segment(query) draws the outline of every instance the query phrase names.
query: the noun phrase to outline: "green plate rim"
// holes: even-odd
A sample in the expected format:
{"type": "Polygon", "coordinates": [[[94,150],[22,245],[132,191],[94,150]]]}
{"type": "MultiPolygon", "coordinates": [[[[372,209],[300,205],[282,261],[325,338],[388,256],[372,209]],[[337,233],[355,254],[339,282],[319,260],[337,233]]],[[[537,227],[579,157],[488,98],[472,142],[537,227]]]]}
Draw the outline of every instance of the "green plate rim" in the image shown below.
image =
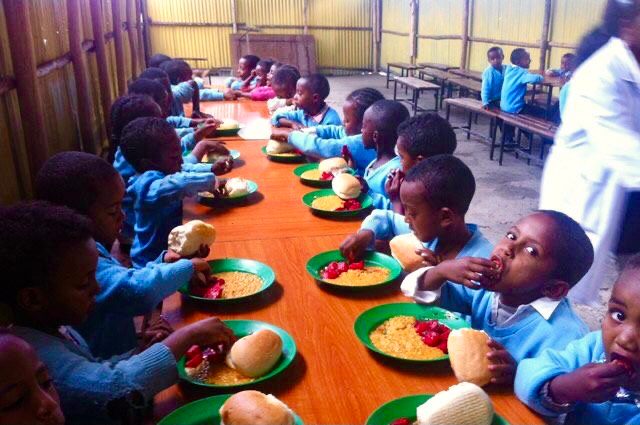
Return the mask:
{"type": "MultiPolygon", "coordinates": [[[[366,420],[365,425],[389,425],[390,421],[405,417],[409,419],[415,418],[415,410],[421,405],[434,396],[434,394],[416,394],[393,399],[381,405],[372,412],[366,420]],[[387,410],[400,411],[398,416],[390,420],[386,417],[381,417],[379,422],[373,422],[378,418],[375,416],[382,416],[387,410]],[[407,416],[404,414],[403,410],[408,407],[407,404],[415,405],[413,415],[407,416]]],[[[511,425],[502,417],[494,411],[494,416],[491,425],[511,425]]]]}
{"type": "MultiPolygon", "coordinates": [[[[239,150],[231,149],[229,149],[230,155],[235,161],[241,157],[241,154],[239,150]]],[[[191,154],[192,152],[192,150],[188,150],[183,153],[183,157],[185,157],[191,154]]],[[[207,158],[205,156],[201,162],[204,163],[208,163],[210,162],[203,160],[207,158]]]]}
{"type": "Polygon", "coordinates": [[[354,322],[353,329],[359,341],[368,349],[385,357],[400,361],[412,363],[423,364],[431,363],[450,359],[448,354],[435,358],[427,360],[406,359],[394,356],[378,349],[374,346],[369,337],[370,333],[378,326],[389,318],[402,315],[423,317],[426,318],[435,318],[442,322],[453,329],[470,328],[471,326],[468,322],[457,314],[436,306],[429,306],[413,303],[388,303],[375,306],[362,312],[354,322]]]}
{"type": "MultiPolygon", "coordinates": [[[[185,359],[184,355],[177,363],[177,366],[179,378],[194,385],[202,387],[221,389],[232,389],[250,387],[275,377],[283,372],[291,366],[297,354],[297,347],[294,339],[288,332],[281,328],[266,322],[255,320],[234,319],[222,321],[235,332],[235,328],[247,326],[255,328],[254,332],[261,329],[268,329],[273,331],[279,335],[283,343],[283,352],[280,359],[268,373],[250,382],[232,385],[217,385],[201,382],[193,379],[187,375],[184,369],[185,359]],[[289,346],[289,352],[285,352],[289,346]]],[[[249,334],[241,334],[240,338],[249,334]]]]}
{"type": "Polygon", "coordinates": [[[275,282],[276,275],[273,269],[266,264],[256,260],[228,257],[230,258],[221,258],[208,261],[213,273],[217,272],[232,271],[238,271],[256,274],[263,280],[263,285],[259,291],[253,294],[235,298],[225,299],[213,299],[195,296],[189,293],[188,288],[188,283],[186,283],[177,290],[182,294],[190,299],[209,304],[226,304],[244,300],[257,296],[270,288],[275,282]],[[265,275],[265,277],[253,271],[255,267],[260,268],[265,275]],[[241,262],[240,266],[245,268],[229,268],[226,264],[233,264],[229,267],[237,267],[238,262],[241,262]],[[217,270],[213,270],[216,266],[220,267],[217,270]]]}
{"type": "Polygon", "coordinates": [[[306,271],[318,282],[324,285],[337,288],[354,291],[361,291],[388,286],[398,279],[402,272],[402,268],[398,261],[388,255],[374,251],[367,251],[364,256],[365,264],[385,267],[390,270],[390,276],[384,281],[373,285],[363,286],[350,286],[340,285],[323,280],[319,273],[319,268],[324,266],[332,261],[344,261],[345,259],[341,254],[339,250],[331,250],[317,254],[309,259],[306,264],[306,271]],[[317,263],[322,263],[318,267],[317,263]]]}
{"type": "Polygon", "coordinates": [[[239,123],[239,127],[234,129],[220,129],[222,130],[217,129],[215,134],[212,138],[224,137],[228,137],[237,135],[239,132],[244,126],[240,124],[239,123]]]}
{"type": "MultiPolygon", "coordinates": [[[[311,170],[317,169],[320,165],[317,163],[309,163],[307,164],[303,164],[297,167],[293,171],[294,175],[295,175],[300,179],[301,183],[312,187],[323,188],[331,188],[332,181],[330,180],[325,181],[321,180],[315,180],[302,178],[301,175],[305,172],[311,170]]],[[[355,171],[349,168],[346,172],[354,176],[355,171]]]]}
{"type": "Polygon", "coordinates": [[[354,217],[361,214],[373,206],[373,199],[366,193],[361,193],[357,199],[362,205],[361,209],[349,211],[328,211],[316,209],[311,206],[312,201],[317,197],[335,195],[335,192],[331,189],[320,189],[305,194],[302,198],[303,204],[319,215],[327,217],[333,217],[337,218],[346,217],[354,217]]]}
{"type": "Polygon", "coordinates": [[[224,204],[231,203],[243,200],[247,198],[253,194],[257,192],[259,187],[257,183],[249,179],[245,179],[247,181],[249,192],[246,194],[240,196],[219,198],[210,198],[200,195],[200,191],[198,194],[198,202],[205,205],[214,204],[219,205],[224,204]]]}
{"type": "Polygon", "coordinates": [[[270,154],[266,152],[266,145],[261,148],[262,153],[266,155],[268,159],[274,162],[287,163],[297,163],[306,162],[306,157],[303,155],[289,156],[285,156],[287,157],[276,155],[270,154]]]}

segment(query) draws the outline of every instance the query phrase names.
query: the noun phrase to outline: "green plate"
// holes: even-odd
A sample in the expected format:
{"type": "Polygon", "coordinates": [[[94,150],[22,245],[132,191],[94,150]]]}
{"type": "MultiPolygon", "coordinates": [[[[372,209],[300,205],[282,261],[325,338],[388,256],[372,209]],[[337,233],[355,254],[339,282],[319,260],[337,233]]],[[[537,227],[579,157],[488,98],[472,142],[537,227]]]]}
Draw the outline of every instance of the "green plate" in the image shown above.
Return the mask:
{"type": "MultiPolygon", "coordinates": [[[[430,394],[424,395],[416,395],[408,396],[396,399],[382,405],[372,413],[366,421],[365,425],[388,425],[396,419],[406,418],[413,422],[416,421],[416,408],[423,404],[429,399],[434,396],[430,394]]],[[[495,413],[491,425],[510,425],[505,419],[495,413]]]]}
{"type": "Polygon", "coordinates": [[[238,337],[243,337],[254,333],[265,328],[279,334],[283,344],[283,351],[281,356],[270,372],[258,378],[251,382],[233,385],[217,385],[204,383],[193,379],[185,373],[185,358],[184,356],[179,360],[177,365],[179,377],[184,380],[197,386],[220,389],[225,388],[234,389],[248,387],[270,379],[283,372],[286,368],[290,366],[296,355],[296,345],[292,337],[284,330],[268,323],[251,320],[225,320],[224,322],[234,333],[238,337]]]}
{"type": "Polygon", "coordinates": [[[216,130],[216,132],[214,136],[213,135],[214,138],[221,137],[228,137],[237,136],[238,132],[242,129],[243,125],[240,125],[239,128],[234,129],[216,130]]]}
{"type": "MultiPolygon", "coordinates": [[[[202,399],[192,402],[174,411],[161,420],[157,425],[219,425],[221,421],[219,410],[226,401],[233,394],[223,394],[202,399]]],[[[300,417],[294,413],[295,425],[305,425],[300,417]]]]}
{"type": "Polygon", "coordinates": [[[305,155],[297,154],[293,156],[288,156],[273,154],[268,154],[266,151],[266,146],[263,146],[261,150],[267,157],[270,160],[274,162],[287,163],[296,163],[305,162],[306,160],[305,155]]]}
{"type": "MultiPolygon", "coordinates": [[[[229,149],[230,155],[234,160],[235,160],[239,159],[241,155],[239,151],[231,149],[230,151],[229,149]]],[[[192,151],[190,150],[183,153],[183,157],[185,157],[191,154],[192,151]]],[[[201,163],[202,162],[207,163],[209,162],[206,156],[202,159],[201,163]]]]}
{"type": "Polygon", "coordinates": [[[334,250],[321,253],[311,258],[306,265],[307,272],[317,281],[329,286],[357,291],[370,289],[388,285],[394,281],[400,276],[402,269],[399,263],[393,258],[387,255],[378,252],[368,251],[364,256],[365,266],[376,266],[383,267],[391,271],[388,278],[382,282],[373,285],[363,286],[348,286],[340,285],[323,280],[319,271],[333,261],[344,261],[345,259],[341,254],[339,250],[334,250]]]}
{"type": "Polygon", "coordinates": [[[248,259],[226,258],[209,261],[212,273],[213,274],[220,272],[233,271],[245,272],[254,274],[258,276],[262,279],[263,283],[261,290],[253,294],[241,297],[226,299],[213,299],[195,296],[189,293],[188,287],[188,283],[182,286],[178,291],[189,298],[200,301],[212,304],[223,304],[232,303],[253,297],[265,291],[275,283],[275,273],[270,267],[263,263],[253,260],[248,259]]]}
{"type": "Polygon", "coordinates": [[[427,363],[449,359],[448,354],[443,356],[427,360],[417,360],[400,358],[384,352],[376,348],[371,341],[369,336],[371,332],[388,319],[398,316],[413,316],[421,320],[428,319],[435,319],[452,329],[469,328],[470,324],[456,314],[435,306],[428,306],[412,303],[391,303],[377,306],[370,309],[359,315],[354,324],[354,330],[359,340],[369,349],[377,353],[387,357],[414,363],[427,363]]]}
{"type": "MultiPolygon", "coordinates": [[[[324,188],[331,188],[332,182],[331,180],[317,180],[302,178],[301,175],[307,171],[318,169],[318,163],[311,163],[309,164],[304,164],[294,169],[293,172],[300,180],[303,184],[313,187],[324,188]]],[[[348,173],[353,175],[355,173],[352,169],[348,169],[348,173]]]]}
{"type": "Polygon", "coordinates": [[[248,193],[243,195],[231,197],[219,197],[221,198],[203,196],[202,193],[206,192],[198,192],[198,202],[204,205],[208,205],[217,206],[227,204],[236,203],[242,201],[246,199],[258,190],[258,184],[250,180],[247,180],[248,189],[248,193]]]}
{"type": "Polygon", "coordinates": [[[346,211],[328,211],[316,209],[311,206],[313,201],[317,198],[332,195],[336,195],[332,189],[322,189],[305,194],[302,199],[304,204],[310,208],[317,215],[330,218],[341,218],[354,217],[358,216],[371,207],[373,202],[372,198],[367,193],[363,193],[356,199],[361,203],[362,207],[358,210],[346,211]]]}

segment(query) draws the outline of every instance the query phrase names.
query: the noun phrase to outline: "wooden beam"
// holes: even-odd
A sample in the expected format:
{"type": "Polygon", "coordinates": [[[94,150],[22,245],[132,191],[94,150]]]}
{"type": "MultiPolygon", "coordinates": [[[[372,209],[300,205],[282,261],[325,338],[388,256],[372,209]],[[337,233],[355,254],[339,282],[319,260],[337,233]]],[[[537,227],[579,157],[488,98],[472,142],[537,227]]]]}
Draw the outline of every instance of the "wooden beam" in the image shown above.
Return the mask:
{"type": "MultiPolygon", "coordinates": [[[[232,27],[233,24],[225,23],[203,22],[193,23],[195,22],[181,22],[159,21],[153,21],[149,20],[148,23],[151,26],[180,27],[217,27],[219,28],[232,27]]],[[[317,25],[308,25],[306,29],[317,30],[327,30],[350,31],[372,31],[372,26],[339,26],[317,25]]],[[[263,29],[293,29],[304,30],[305,26],[297,25],[265,24],[262,24],[257,27],[263,29]]],[[[246,27],[246,23],[236,23],[237,29],[242,30],[246,27]]]]}
{"type": "Polygon", "coordinates": [[[36,70],[36,74],[39,79],[55,71],[63,68],[67,65],[72,62],[71,53],[68,53],[60,57],[44,63],[37,66],[36,70]]]}
{"type": "Polygon", "coordinates": [[[85,53],[82,47],[82,20],[79,0],[66,0],[67,7],[68,33],[71,60],[73,64],[74,76],[76,89],[78,126],[80,131],[81,147],[83,151],[96,154],[98,142],[96,144],[93,137],[91,112],[92,108],[91,93],[89,88],[88,69],[85,60],[85,53]]]}
{"type": "Polygon", "coordinates": [[[482,37],[468,36],[469,41],[476,42],[492,44],[505,45],[517,47],[530,48],[539,48],[540,46],[538,43],[522,42],[508,40],[504,40],[489,38],[482,37]]]}
{"type": "Polygon", "coordinates": [[[419,18],[419,0],[410,0],[410,28],[409,45],[410,63],[415,64],[417,56],[417,47],[418,43],[417,39],[419,18]]]}
{"type": "Polygon", "coordinates": [[[233,33],[237,33],[238,32],[237,19],[237,5],[236,0],[229,0],[231,1],[232,21],[232,27],[233,33]]]}
{"type": "Polygon", "coordinates": [[[112,103],[110,77],[108,70],[103,22],[102,6],[100,0],[90,0],[90,9],[93,32],[99,83],[100,87],[100,94],[103,119],[106,129],[110,129],[110,108],[112,103]]]}
{"type": "Polygon", "coordinates": [[[112,10],[112,19],[115,49],[116,70],[117,92],[119,96],[126,92],[126,74],[124,60],[124,50],[122,36],[122,26],[120,2],[122,0],[111,0],[112,10]]]}
{"type": "Polygon", "coordinates": [[[403,36],[405,37],[410,36],[410,33],[394,31],[392,30],[388,30],[382,29],[381,32],[383,34],[387,34],[399,36],[403,36]]]}
{"type": "Polygon", "coordinates": [[[382,0],[374,0],[376,5],[376,20],[377,26],[375,30],[375,41],[376,45],[375,52],[375,56],[376,72],[378,72],[382,66],[381,61],[382,35],[382,28],[383,20],[382,22],[383,5],[382,0]]]}
{"type": "Polygon", "coordinates": [[[578,45],[571,43],[558,42],[550,41],[548,44],[549,47],[561,48],[572,49],[577,49],[578,45]]]}
{"type": "Polygon", "coordinates": [[[462,0],[463,2],[462,34],[461,37],[462,43],[461,50],[460,69],[467,69],[468,57],[469,34],[469,30],[470,4],[470,0],[462,0]]]}
{"type": "Polygon", "coordinates": [[[546,67],[546,60],[548,51],[549,33],[550,24],[551,16],[551,0],[545,0],[542,32],[540,40],[540,63],[539,70],[544,71],[546,67]]]}
{"type": "Polygon", "coordinates": [[[144,46],[145,54],[145,64],[148,64],[148,60],[152,53],[152,48],[149,31],[150,20],[148,14],[146,0],[140,0],[141,10],[142,15],[143,35],[144,46]]]}
{"type": "Polygon", "coordinates": [[[126,0],[126,10],[127,28],[129,44],[130,51],[131,71],[132,78],[136,78],[139,72],[138,68],[137,59],[137,53],[136,42],[137,34],[134,30],[136,21],[134,20],[132,24],[131,15],[131,9],[132,9],[134,0],[126,0]]]}
{"type": "Polygon", "coordinates": [[[12,60],[21,118],[31,178],[34,179],[42,164],[46,161],[48,153],[48,134],[46,130],[44,110],[37,79],[37,70],[33,36],[31,25],[29,9],[29,0],[3,0],[5,16],[11,18],[5,20],[8,37],[8,45],[12,60]]]}
{"type": "Polygon", "coordinates": [[[309,0],[303,0],[303,34],[308,34],[308,28],[309,30],[308,21],[309,17],[308,14],[309,0]]]}
{"type": "Polygon", "coordinates": [[[421,39],[438,40],[462,40],[462,36],[460,35],[417,35],[417,38],[421,39]]]}

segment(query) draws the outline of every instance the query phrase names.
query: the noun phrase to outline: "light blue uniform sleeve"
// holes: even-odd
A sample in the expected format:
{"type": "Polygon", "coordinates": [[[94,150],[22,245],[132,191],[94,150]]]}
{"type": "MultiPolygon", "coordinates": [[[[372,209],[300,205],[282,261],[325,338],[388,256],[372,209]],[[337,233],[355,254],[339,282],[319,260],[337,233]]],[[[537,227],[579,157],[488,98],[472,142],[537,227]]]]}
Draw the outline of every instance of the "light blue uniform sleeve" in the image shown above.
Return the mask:
{"type": "Polygon", "coordinates": [[[449,282],[446,282],[441,288],[441,292],[439,300],[437,301],[437,305],[449,311],[454,311],[467,316],[471,316],[472,314],[473,295],[470,290],[462,285],[449,282]]]}
{"type": "Polygon", "coordinates": [[[345,129],[343,125],[319,125],[315,127],[316,135],[323,139],[342,139],[348,137],[346,133],[345,129]]]}
{"type": "Polygon", "coordinates": [[[200,89],[199,93],[200,97],[200,100],[205,101],[215,101],[224,100],[224,94],[221,92],[214,89],[200,89]]]}
{"type": "Polygon", "coordinates": [[[521,78],[521,82],[524,83],[537,84],[541,83],[544,79],[544,76],[527,72],[526,72],[522,74],[521,78]]]}
{"type": "Polygon", "coordinates": [[[192,120],[189,118],[184,117],[180,116],[169,116],[165,119],[171,126],[177,129],[187,128],[191,128],[191,124],[192,120]]]}
{"type": "Polygon", "coordinates": [[[202,78],[198,77],[194,77],[193,79],[196,83],[199,89],[203,89],[204,87],[204,80],[202,78]]]}
{"type": "Polygon", "coordinates": [[[490,67],[486,68],[482,75],[482,79],[481,98],[483,106],[485,106],[489,104],[491,100],[490,97],[492,87],[494,83],[493,78],[493,73],[490,67]]]}
{"type": "Polygon", "coordinates": [[[279,111],[281,112],[276,111],[272,117],[271,124],[277,127],[281,126],[280,125],[279,120],[282,118],[297,122],[302,123],[301,114],[305,113],[301,110],[296,110],[292,111],[279,111]]]}
{"type": "Polygon", "coordinates": [[[329,108],[329,109],[323,118],[322,122],[319,124],[326,125],[334,125],[338,126],[342,125],[342,121],[339,115],[335,109],[331,108],[329,108]]]}
{"type": "Polygon", "coordinates": [[[172,85],[171,87],[174,100],[178,101],[181,103],[188,103],[192,101],[193,95],[193,89],[190,84],[186,82],[183,82],[176,85],[172,85]]]}
{"type": "Polygon", "coordinates": [[[361,229],[371,230],[375,235],[375,239],[384,240],[389,240],[398,235],[406,234],[411,232],[408,224],[406,223],[403,215],[395,213],[394,211],[390,210],[374,209],[364,220],[361,225],[361,229]]]}
{"type": "MultiPolygon", "coordinates": [[[[182,171],[186,172],[207,173],[211,173],[212,164],[204,163],[198,161],[194,163],[192,162],[183,162],[182,167],[182,171]]],[[[189,155],[194,158],[193,155],[189,155]]]]}
{"type": "Polygon", "coordinates": [[[195,164],[200,163],[200,160],[191,153],[189,155],[183,156],[183,170],[185,164],[195,164]]]}
{"type": "Polygon", "coordinates": [[[324,138],[312,133],[306,133],[299,131],[294,131],[289,134],[288,142],[304,153],[322,157],[324,158],[328,158],[341,156],[343,146],[353,144],[347,139],[342,139],[324,138]]]}
{"type": "Polygon", "coordinates": [[[149,186],[148,190],[144,198],[144,202],[152,206],[161,199],[166,198],[176,200],[180,200],[187,196],[194,196],[197,192],[210,190],[214,186],[216,179],[215,175],[210,172],[206,173],[188,172],[178,172],[153,181],[149,186]]]}
{"type": "Polygon", "coordinates": [[[192,128],[177,128],[175,129],[177,136],[181,139],[186,136],[190,134],[193,134],[195,130],[192,128]]]}
{"type": "Polygon", "coordinates": [[[377,209],[388,210],[392,210],[393,206],[389,198],[382,194],[370,191],[369,194],[373,200],[373,207],[377,209]]]}
{"type": "Polygon", "coordinates": [[[180,141],[183,153],[193,150],[197,142],[196,143],[195,134],[193,133],[189,133],[181,138],[180,141]]]}

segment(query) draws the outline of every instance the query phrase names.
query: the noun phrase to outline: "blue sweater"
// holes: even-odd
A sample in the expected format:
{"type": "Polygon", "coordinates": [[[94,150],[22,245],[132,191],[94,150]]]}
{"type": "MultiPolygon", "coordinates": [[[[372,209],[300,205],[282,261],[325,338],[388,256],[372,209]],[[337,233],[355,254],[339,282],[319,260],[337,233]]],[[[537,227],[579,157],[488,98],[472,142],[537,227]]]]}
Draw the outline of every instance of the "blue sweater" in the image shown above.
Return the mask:
{"type": "Polygon", "coordinates": [[[516,66],[505,66],[504,78],[501,95],[501,101],[500,106],[503,111],[515,114],[519,113],[525,105],[525,96],[527,88],[527,84],[536,84],[541,83],[544,79],[543,75],[532,74],[526,69],[516,66]]]}
{"type": "Polygon", "coordinates": [[[99,256],[96,273],[96,278],[100,286],[100,292],[96,298],[96,304],[87,321],[77,329],[87,342],[93,355],[102,358],[106,358],[127,352],[137,347],[136,331],[133,318],[151,312],[155,306],[192,278],[193,266],[189,260],[183,259],[173,263],[163,263],[164,252],[153,262],[140,269],[123,267],[102,244],[97,243],[99,256]]]}
{"type": "MultiPolygon", "coordinates": [[[[173,97],[173,101],[170,108],[170,116],[185,116],[184,111],[183,104],[191,102],[193,98],[193,87],[187,81],[179,84],[171,86],[173,97]]],[[[200,100],[205,101],[215,101],[224,99],[223,93],[213,89],[199,89],[200,96],[200,100]]]]}
{"type": "Polygon", "coordinates": [[[210,172],[180,172],[169,175],[154,170],[138,174],[131,178],[127,189],[127,193],[133,201],[135,216],[135,235],[131,251],[131,257],[134,267],[141,268],[149,262],[155,260],[167,246],[169,233],[175,227],[182,224],[182,201],[184,197],[195,195],[198,191],[207,191],[212,189],[217,178],[210,172]]]}
{"type": "MultiPolygon", "coordinates": [[[[243,85],[243,81],[235,77],[229,77],[225,82],[225,87],[230,88],[233,90],[241,90],[243,85]]],[[[260,78],[256,76],[250,83],[249,88],[251,89],[255,88],[260,78]]]]}
{"type": "Polygon", "coordinates": [[[391,210],[374,209],[363,221],[361,225],[361,229],[365,229],[373,231],[375,239],[384,240],[391,240],[394,236],[410,233],[412,232],[408,224],[405,220],[405,216],[397,213],[391,210]]]}
{"type": "Polygon", "coordinates": [[[491,102],[500,100],[504,76],[504,67],[500,70],[498,70],[492,66],[488,66],[484,71],[482,75],[482,81],[481,96],[482,104],[485,106],[491,103],[491,102]]]}
{"type": "Polygon", "coordinates": [[[169,116],[165,119],[171,126],[177,129],[186,128],[191,128],[191,124],[192,120],[183,116],[169,116]]]}
{"type": "Polygon", "coordinates": [[[346,145],[349,149],[353,157],[357,172],[362,175],[370,162],[375,159],[376,154],[375,150],[365,149],[362,140],[362,134],[347,136],[343,126],[339,125],[317,125],[315,134],[296,131],[289,133],[288,142],[304,153],[325,158],[340,157],[342,154],[342,147],[346,145]]]}
{"type": "MultiPolygon", "coordinates": [[[[541,403],[540,393],[542,386],[556,376],[568,373],[590,363],[601,361],[605,359],[605,351],[601,331],[596,331],[568,344],[564,350],[560,351],[552,349],[545,350],[539,357],[525,360],[518,365],[514,389],[517,396],[530,407],[543,415],[550,417],[558,417],[559,413],[551,410],[541,403]]],[[[570,425],[640,425],[640,411],[635,405],[609,402],[603,403],[577,403],[574,408],[567,416],[565,424],[570,425]]]]}
{"type": "Polygon", "coordinates": [[[299,123],[305,127],[314,127],[320,125],[335,125],[339,126],[342,125],[342,121],[338,113],[332,107],[328,107],[320,122],[316,122],[311,116],[301,109],[297,109],[292,111],[277,111],[273,114],[271,122],[273,126],[280,127],[279,119],[284,118],[299,123]]]}
{"type": "Polygon", "coordinates": [[[67,425],[85,425],[114,424],[108,417],[106,406],[110,401],[120,398],[133,391],[139,391],[143,396],[146,403],[150,403],[156,394],[174,384],[178,378],[175,358],[167,346],[161,343],[155,344],[140,354],[120,356],[105,360],[98,359],[92,355],[84,340],[78,333],[67,327],[66,331],[75,341],[47,334],[31,328],[17,326],[12,328],[13,332],[33,346],[39,357],[48,368],[58,392],[62,409],[65,415],[67,425]]]}
{"type": "Polygon", "coordinates": [[[388,175],[392,170],[401,168],[400,158],[396,156],[389,161],[375,169],[371,168],[375,160],[375,159],[368,165],[363,176],[369,187],[369,191],[368,193],[373,199],[373,207],[379,209],[392,209],[392,204],[385,189],[385,185],[388,175]]]}

